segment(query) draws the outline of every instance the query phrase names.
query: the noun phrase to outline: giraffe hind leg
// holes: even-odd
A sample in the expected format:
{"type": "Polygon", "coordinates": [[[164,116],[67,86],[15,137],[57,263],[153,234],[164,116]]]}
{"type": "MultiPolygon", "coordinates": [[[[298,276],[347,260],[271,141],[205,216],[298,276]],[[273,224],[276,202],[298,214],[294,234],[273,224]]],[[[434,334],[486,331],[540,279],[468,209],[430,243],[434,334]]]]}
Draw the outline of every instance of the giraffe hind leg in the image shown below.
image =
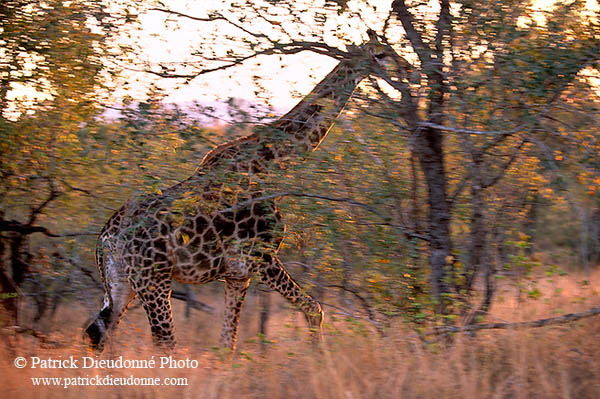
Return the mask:
{"type": "Polygon", "coordinates": [[[223,325],[220,342],[222,347],[231,349],[233,351],[236,345],[239,323],[240,314],[247,292],[250,281],[250,279],[242,279],[238,280],[234,279],[226,279],[225,294],[225,307],[223,325]]]}
{"type": "Polygon", "coordinates": [[[154,344],[158,347],[169,351],[175,347],[174,324],[172,314],[170,298],[171,294],[171,282],[169,276],[164,276],[164,278],[156,280],[152,280],[152,283],[139,286],[134,285],[134,289],[146,312],[151,329],[152,336],[154,344]]]}
{"type": "Polygon", "coordinates": [[[320,303],[304,292],[288,273],[279,259],[274,256],[267,256],[268,262],[259,270],[261,281],[279,293],[303,312],[306,318],[314,340],[318,342],[322,340],[321,329],[324,318],[324,313],[320,303]]]}

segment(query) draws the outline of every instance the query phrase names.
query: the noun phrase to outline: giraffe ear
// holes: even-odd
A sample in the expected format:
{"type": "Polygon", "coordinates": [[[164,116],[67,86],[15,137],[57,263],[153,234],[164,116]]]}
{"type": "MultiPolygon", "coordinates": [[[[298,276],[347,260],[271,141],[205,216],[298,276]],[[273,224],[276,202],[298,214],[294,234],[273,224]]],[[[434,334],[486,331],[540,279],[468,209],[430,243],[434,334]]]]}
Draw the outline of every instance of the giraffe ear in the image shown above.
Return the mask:
{"type": "Polygon", "coordinates": [[[380,42],[377,33],[373,30],[369,28],[367,31],[367,34],[369,38],[369,41],[374,44],[379,44],[380,42]]]}
{"type": "Polygon", "coordinates": [[[347,45],[347,51],[350,53],[354,53],[359,51],[359,46],[358,46],[351,44],[349,45],[347,45]]]}

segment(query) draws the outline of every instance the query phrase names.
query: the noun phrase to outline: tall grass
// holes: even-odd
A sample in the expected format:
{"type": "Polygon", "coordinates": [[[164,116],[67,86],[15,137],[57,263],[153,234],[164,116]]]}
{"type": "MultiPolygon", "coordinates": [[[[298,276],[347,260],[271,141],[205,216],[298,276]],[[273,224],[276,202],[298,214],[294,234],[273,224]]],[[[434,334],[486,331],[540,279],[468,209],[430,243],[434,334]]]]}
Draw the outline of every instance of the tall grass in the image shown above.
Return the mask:
{"type": "MultiPolygon", "coordinates": [[[[6,332],[0,355],[0,397],[5,398],[164,398],[341,398],[600,398],[600,316],[565,325],[530,330],[482,331],[473,336],[458,335],[449,343],[424,345],[399,321],[384,338],[366,328],[356,328],[329,315],[322,352],[306,343],[303,319],[285,310],[278,310],[270,320],[268,341],[264,354],[256,334],[258,321],[255,303],[252,297],[244,310],[238,351],[231,361],[226,354],[212,348],[218,341],[221,317],[197,313],[189,320],[184,319],[180,304],[175,309],[179,349],[172,355],[174,359],[193,359],[198,361],[198,368],[162,369],[47,369],[15,368],[12,361],[16,356],[50,358],[91,356],[81,341],[82,322],[87,316],[86,311],[73,305],[62,309],[50,338],[60,343],[59,347],[45,347],[35,338],[21,335],[16,339],[6,332]],[[187,378],[187,386],[164,387],[116,386],[105,387],[85,386],[72,387],[32,386],[31,377],[85,377],[97,375],[187,378]]],[[[509,283],[499,295],[500,302],[494,305],[492,319],[520,321],[552,316],[600,305],[600,299],[594,282],[600,282],[599,275],[591,277],[590,284],[582,283],[583,277],[575,276],[546,281],[538,285],[544,296],[537,300],[517,298],[509,283]]],[[[110,346],[99,358],[147,359],[162,356],[153,349],[143,312],[138,307],[127,314],[110,346]]]]}

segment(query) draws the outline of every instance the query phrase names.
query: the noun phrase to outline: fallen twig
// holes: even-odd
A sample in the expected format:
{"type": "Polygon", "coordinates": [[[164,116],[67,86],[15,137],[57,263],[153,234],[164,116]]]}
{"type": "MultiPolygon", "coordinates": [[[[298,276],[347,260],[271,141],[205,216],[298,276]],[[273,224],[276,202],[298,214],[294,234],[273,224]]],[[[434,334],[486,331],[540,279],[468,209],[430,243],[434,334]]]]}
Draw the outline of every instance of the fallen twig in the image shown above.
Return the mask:
{"type": "Polygon", "coordinates": [[[216,313],[214,307],[204,303],[191,298],[184,292],[173,290],[171,294],[171,298],[181,300],[187,302],[192,308],[212,314],[216,313]]]}

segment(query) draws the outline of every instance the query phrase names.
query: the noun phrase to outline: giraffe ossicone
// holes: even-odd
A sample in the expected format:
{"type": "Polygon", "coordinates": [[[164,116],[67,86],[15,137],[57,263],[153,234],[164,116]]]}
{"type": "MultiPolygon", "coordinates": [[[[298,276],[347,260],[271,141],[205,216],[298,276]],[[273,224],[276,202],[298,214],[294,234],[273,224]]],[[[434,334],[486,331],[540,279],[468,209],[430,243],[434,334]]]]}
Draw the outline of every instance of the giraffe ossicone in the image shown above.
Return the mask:
{"type": "Polygon", "coordinates": [[[320,338],[324,314],[320,303],[303,291],[287,272],[277,255],[283,233],[277,208],[273,200],[251,201],[265,195],[264,179],[272,170],[284,168],[292,156],[303,157],[319,145],[350,98],[357,84],[379,66],[385,68],[392,64],[400,67],[398,55],[388,46],[381,45],[370,32],[371,40],[360,46],[352,46],[343,60],[298,104],[286,114],[268,125],[256,127],[250,135],[236,139],[215,148],[205,156],[195,174],[186,180],[159,193],[147,194],[130,200],[109,219],[100,233],[96,250],[96,259],[105,291],[103,307],[85,331],[93,348],[102,351],[107,337],[116,327],[130,302],[137,296],[146,311],[154,342],[161,347],[172,348],[175,344],[173,319],[170,302],[172,280],[192,284],[203,284],[219,279],[225,280],[225,311],[220,343],[223,347],[235,349],[240,313],[252,275],[258,274],[261,281],[281,294],[304,313],[313,334],[320,338]],[[248,205],[236,207],[240,202],[248,205]]]}

